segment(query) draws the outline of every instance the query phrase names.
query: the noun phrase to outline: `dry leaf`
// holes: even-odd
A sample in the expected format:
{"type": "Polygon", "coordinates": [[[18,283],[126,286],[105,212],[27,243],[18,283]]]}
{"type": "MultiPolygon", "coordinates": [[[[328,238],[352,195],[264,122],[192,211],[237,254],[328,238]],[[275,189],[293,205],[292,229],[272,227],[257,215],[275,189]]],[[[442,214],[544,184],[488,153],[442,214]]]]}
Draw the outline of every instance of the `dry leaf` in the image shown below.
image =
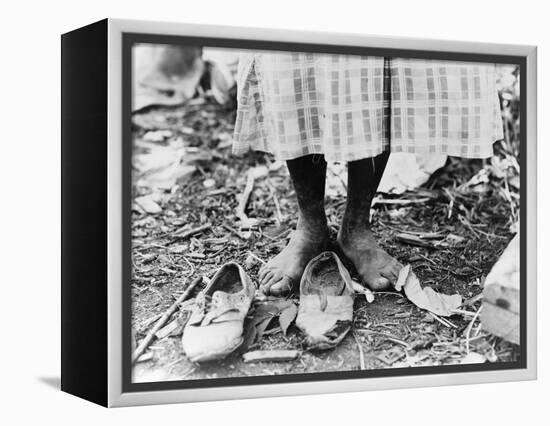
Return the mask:
{"type": "Polygon", "coordinates": [[[484,356],[476,352],[471,352],[463,358],[461,362],[461,364],[477,364],[484,363],[488,360],[484,356]]]}
{"type": "Polygon", "coordinates": [[[148,352],[143,354],[138,358],[137,357],[136,363],[139,363],[149,361],[153,359],[154,357],[154,353],[151,351],[148,352]]]}
{"type": "Polygon", "coordinates": [[[245,263],[245,265],[246,269],[250,269],[255,266],[258,262],[257,258],[256,257],[249,253],[246,258],[245,263]]]}
{"type": "Polygon", "coordinates": [[[407,244],[416,246],[429,248],[433,248],[433,244],[424,240],[421,238],[417,236],[405,233],[399,233],[395,235],[395,238],[407,244]]]}
{"type": "Polygon", "coordinates": [[[159,340],[168,336],[181,334],[183,330],[183,328],[179,319],[175,319],[167,325],[165,326],[155,333],[155,335],[159,340]]]}
{"type": "Polygon", "coordinates": [[[238,350],[239,353],[245,352],[252,345],[256,339],[256,328],[253,322],[250,318],[245,321],[243,335],[243,341],[240,346],[238,350]]]}
{"type": "Polygon", "coordinates": [[[216,181],[214,179],[210,178],[203,180],[203,186],[208,189],[214,187],[216,185],[216,181]]]}
{"type": "Polygon", "coordinates": [[[376,356],[377,360],[378,359],[387,365],[393,365],[393,364],[401,359],[406,356],[406,354],[401,348],[395,347],[376,356]]]}
{"type": "Polygon", "coordinates": [[[286,336],[288,329],[291,323],[295,320],[298,310],[295,304],[293,303],[290,305],[280,313],[279,320],[282,332],[286,336]]]}
{"type": "Polygon", "coordinates": [[[449,316],[453,314],[453,310],[457,309],[462,304],[462,298],[459,294],[451,295],[439,294],[430,287],[422,288],[418,279],[412,271],[411,265],[407,265],[401,269],[395,287],[397,291],[403,289],[408,299],[418,307],[429,311],[441,316],[449,316]]]}
{"type": "Polygon", "coordinates": [[[446,241],[451,244],[458,244],[462,243],[465,239],[464,237],[456,235],[452,233],[449,233],[445,238],[446,241]]]}
{"type": "Polygon", "coordinates": [[[253,314],[253,324],[257,325],[268,317],[272,317],[276,316],[280,309],[272,303],[266,302],[267,303],[256,304],[253,314]]]}
{"type": "Polygon", "coordinates": [[[250,321],[251,326],[255,328],[254,338],[253,343],[262,337],[272,320],[277,316],[288,310],[290,311],[284,315],[286,316],[282,321],[281,328],[285,333],[289,325],[297,314],[297,310],[293,315],[292,308],[297,309],[291,300],[275,299],[260,303],[256,305],[250,321]]]}
{"type": "Polygon", "coordinates": [[[256,340],[259,340],[263,335],[268,326],[271,322],[274,317],[273,316],[270,316],[266,317],[256,325],[256,340]]]}
{"type": "Polygon", "coordinates": [[[143,139],[148,141],[155,142],[161,142],[170,137],[173,135],[172,131],[168,130],[157,130],[155,131],[149,131],[144,134],[143,139]]]}
{"type": "Polygon", "coordinates": [[[374,300],[374,293],[368,289],[369,288],[363,286],[355,281],[352,281],[352,286],[355,292],[361,294],[363,294],[368,303],[372,303],[374,300]]]}
{"type": "Polygon", "coordinates": [[[138,204],[145,212],[149,213],[154,214],[162,212],[162,208],[154,201],[151,195],[146,195],[148,196],[142,196],[135,199],[136,204],[138,204]]]}

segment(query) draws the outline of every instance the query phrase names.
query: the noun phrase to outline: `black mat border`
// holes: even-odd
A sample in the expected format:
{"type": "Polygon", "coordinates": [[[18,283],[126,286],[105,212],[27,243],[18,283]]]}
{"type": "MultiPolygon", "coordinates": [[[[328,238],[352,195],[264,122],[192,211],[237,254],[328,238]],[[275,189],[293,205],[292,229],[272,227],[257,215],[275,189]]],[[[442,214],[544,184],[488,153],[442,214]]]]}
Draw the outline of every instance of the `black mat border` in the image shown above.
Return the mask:
{"type": "Polygon", "coordinates": [[[123,274],[122,307],[122,389],[123,393],[136,392],[258,385],[386,377],[427,375],[523,369],[527,369],[527,302],[526,279],[527,237],[526,233],[527,209],[526,176],[527,160],[524,145],[526,134],[526,107],[528,100],[526,80],[527,60],[525,56],[420,50],[392,48],[371,48],[363,46],[354,46],[281,42],[269,40],[254,40],[166,35],[139,33],[122,33],[122,132],[123,148],[122,181],[123,187],[122,206],[122,260],[123,274]],[[175,44],[224,48],[311,52],[318,53],[355,54],[359,55],[405,57],[409,58],[514,64],[520,66],[520,133],[522,141],[520,148],[520,278],[520,359],[516,362],[511,362],[441,366],[399,368],[374,370],[310,373],[246,377],[136,383],[131,382],[131,267],[131,164],[132,148],[131,125],[131,85],[132,77],[131,62],[132,46],[137,43],[164,44],[175,44]]]}

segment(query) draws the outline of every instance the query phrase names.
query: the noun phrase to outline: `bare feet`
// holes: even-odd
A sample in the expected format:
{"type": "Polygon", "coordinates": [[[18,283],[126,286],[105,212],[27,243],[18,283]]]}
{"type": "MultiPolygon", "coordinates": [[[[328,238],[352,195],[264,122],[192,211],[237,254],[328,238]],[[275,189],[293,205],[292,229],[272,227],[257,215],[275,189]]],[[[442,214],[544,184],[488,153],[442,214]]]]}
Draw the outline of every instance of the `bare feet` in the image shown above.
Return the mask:
{"type": "Polygon", "coordinates": [[[375,290],[380,290],[387,289],[391,283],[395,283],[402,265],[394,258],[379,247],[375,240],[374,236],[368,227],[362,226],[351,227],[343,225],[338,236],[337,241],[340,248],[345,255],[354,265],[358,273],[370,289],[375,290]]]}
{"type": "Polygon", "coordinates": [[[288,244],[280,253],[259,270],[260,286],[264,293],[276,296],[286,295],[299,284],[304,270],[308,262],[313,258],[325,250],[329,240],[328,230],[324,227],[314,231],[298,226],[298,229],[294,231],[292,236],[288,244]]]}

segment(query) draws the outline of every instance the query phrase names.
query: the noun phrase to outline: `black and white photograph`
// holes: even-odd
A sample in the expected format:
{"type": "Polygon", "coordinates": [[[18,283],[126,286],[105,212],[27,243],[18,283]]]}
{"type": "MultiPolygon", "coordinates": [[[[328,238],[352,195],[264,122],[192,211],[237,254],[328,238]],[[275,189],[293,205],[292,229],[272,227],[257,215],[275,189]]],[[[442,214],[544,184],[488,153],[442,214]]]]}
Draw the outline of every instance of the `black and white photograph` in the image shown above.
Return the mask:
{"type": "Polygon", "coordinates": [[[3,183],[3,314],[6,424],[165,426],[177,422],[185,426],[249,424],[357,425],[516,426],[544,415],[550,379],[547,361],[550,316],[546,285],[548,181],[545,102],[550,55],[541,54],[550,44],[544,9],[532,0],[464,1],[451,6],[434,0],[362,2],[211,0],[207,2],[148,1],[41,2],[29,0],[5,7],[3,67],[3,183]]]}
{"type": "Polygon", "coordinates": [[[520,105],[520,66],[512,64],[315,52],[238,49],[178,44],[134,43],[131,48],[131,187],[131,381],[142,383],[288,375],[380,370],[419,371],[427,367],[482,365],[493,369],[520,362],[522,351],[520,335],[520,105]]]}

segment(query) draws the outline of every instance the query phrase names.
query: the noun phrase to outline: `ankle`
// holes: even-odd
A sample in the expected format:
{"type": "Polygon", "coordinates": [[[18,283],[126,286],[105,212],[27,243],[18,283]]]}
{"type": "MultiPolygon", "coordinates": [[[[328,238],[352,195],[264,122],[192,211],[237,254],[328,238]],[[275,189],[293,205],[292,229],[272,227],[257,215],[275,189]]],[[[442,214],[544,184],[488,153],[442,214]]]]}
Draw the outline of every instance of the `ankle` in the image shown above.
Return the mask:
{"type": "Polygon", "coordinates": [[[310,216],[300,215],[296,228],[297,230],[304,231],[308,237],[310,239],[315,242],[321,242],[325,241],[328,237],[329,232],[328,231],[326,216],[323,214],[321,215],[310,216]]]}
{"type": "Polygon", "coordinates": [[[340,229],[338,233],[338,239],[342,244],[349,245],[353,245],[359,241],[363,244],[367,240],[374,240],[373,234],[372,234],[370,222],[364,213],[359,214],[351,212],[345,212],[340,229]]]}

